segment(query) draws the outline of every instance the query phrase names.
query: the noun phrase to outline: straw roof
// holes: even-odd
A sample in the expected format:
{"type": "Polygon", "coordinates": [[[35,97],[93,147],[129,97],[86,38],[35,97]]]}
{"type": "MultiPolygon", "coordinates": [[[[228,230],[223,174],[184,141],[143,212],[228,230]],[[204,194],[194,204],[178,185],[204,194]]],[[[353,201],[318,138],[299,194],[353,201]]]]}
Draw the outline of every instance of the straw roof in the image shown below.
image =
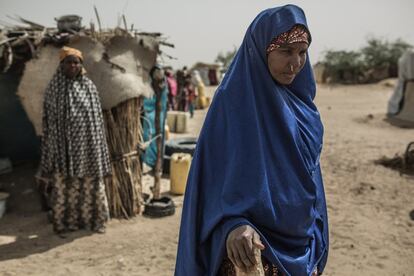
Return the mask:
{"type": "Polygon", "coordinates": [[[59,49],[65,44],[83,51],[85,69],[89,78],[94,82],[98,89],[104,109],[110,109],[131,98],[152,96],[153,91],[150,85],[149,72],[157,61],[157,57],[161,54],[160,45],[173,46],[165,41],[160,33],[148,33],[118,28],[102,30],[97,31],[92,23],[89,29],[80,26],[80,19],[81,18],[73,15],[57,18],[59,28],[49,28],[22,18],[18,18],[25,26],[20,25],[8,26],[0,31],[0,72],[11,72],[15,71],[23,74],[17,93],[20,98],[28,116],[35,127],[37,135],[41,135],[41,122],[44,90],[52,77],[59,63],[58,56],[59,49]],[[79,25],[73,25],[73,22],[79,23],[79,25]]]}

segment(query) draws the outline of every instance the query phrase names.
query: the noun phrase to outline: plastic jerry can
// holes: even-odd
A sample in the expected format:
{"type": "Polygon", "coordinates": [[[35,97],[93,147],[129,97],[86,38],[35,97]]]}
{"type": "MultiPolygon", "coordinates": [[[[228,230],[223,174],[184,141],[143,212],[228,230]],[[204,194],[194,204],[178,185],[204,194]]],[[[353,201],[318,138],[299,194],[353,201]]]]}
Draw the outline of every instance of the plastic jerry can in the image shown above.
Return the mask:
{"type": "Polygon", "coordinates": [[[175,131],[177,133],[184,133],[188,132],[188,125],[187,123],[189,119],[189,113],[187,112],[178,112],[176,116],[176,120],[175,131]]]}
{"type": "Polygon", "coordinates": [[[170,183],[171,187],[170,189],[171,193],[181,195],[185,193],[186,184],[191,163],[192,158],[190,154],[184,153],[175,153],[171,156],[170,167],[170,183]]]}

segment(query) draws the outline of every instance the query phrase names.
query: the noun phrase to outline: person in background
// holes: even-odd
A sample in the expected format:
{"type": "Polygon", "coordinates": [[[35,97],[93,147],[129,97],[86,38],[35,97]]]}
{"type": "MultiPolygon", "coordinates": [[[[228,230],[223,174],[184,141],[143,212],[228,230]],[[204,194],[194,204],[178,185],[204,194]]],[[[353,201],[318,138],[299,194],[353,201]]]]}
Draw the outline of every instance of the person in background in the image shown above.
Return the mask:
{"type": "Polygon", "coordinates": [[[105,233],[105,223],[109,217],[108,205],[105,190],[104,177],[111,174],[111,166],[105,131],[102,109],[97,89],[93,82],[84,74],[82,53],[76,49],[68,47],[63,47],[60,53],[60,64],[45,92],[43,107],[43,131],[41,147],[41,158],[39,176],[50,180],[52,186],[51,203],[53,228],[56,233],[62,236],[65,232],[77,230],[81,228],[94,230],[99,233],[105,233]]]}
{"type": "Polygon", "coordinates": [[[196,101],[195,105],[199,107],[200,108],[204,108],[206,103],[205,92],[205,86],[198,70],[194,70],[191,75],[193,84],[196,88],[196,101]]]}
{"type": "Polygon", "coordinates": [[[156,166],[157,156],[158,150],[157,152],[156,126],[155,122],[156,112],[157,94],[159,94],[161,103],[160,122],[159,120],[160,125],[162,140],[162,149],[164,144],[165,136],[165,124],[167,109],[168,87],[164,72],[160,66],[156,65],[152,69],[150,73],[151,81],[151,85],[155,94],[150,98],[144,98],[144,113],[142,125],[143,125],[143,138],[145,142],[150,142],[144,153],[141,157],[143,162],[147,165],[153,170],[156,166]]]}
{"type": "Polygon", "coordinates": [[[185,78],[184,90],[185,100],[184,107],[184,111],[190,113],[190,118],[193,118],[194,114],[196,94],[196,91],[194,86],[192,82],[192,79],[190,75],[187,75],[186,80],[185,78]]]}
{"type": "Polygon", "coordinates": [[[176,105],[177,87],[177,82],[172,73],[170,70],[166,70],[166,79],[168,87],[168,110],[174,110],[176,109],[176,105]]]}
{"type": "Polygon", "coordinates": [[[248,28],[243,41],[223,80],[217,90],[198,139],[187,183],[183,207],[175,272],[175,276],[206,275],[232,276],[240,271],[245,273],[260,270],[266,275],[303,276],[318,275],[324,271],[328,255],[328,222],[325,196],[319,160],[322,148],[323,127],[318,110],[313,101],[316,93],[316,86],[307,50],[312,41],[304,13],[298,6],[287,5],[262,11],[248,28]]]}
{"type": "Polygon", "coordinates": [[[185,111],[186,107],[186,99],[187,95],[185,93],[184,89],[187,76],[188,72],[187,71],[187,67],[185,66],[181,69],[183,70],[179,70],[176,72],[177,88],[177,100],[176,98],[177,104],[177,109],[180,111],[185,111]]]}

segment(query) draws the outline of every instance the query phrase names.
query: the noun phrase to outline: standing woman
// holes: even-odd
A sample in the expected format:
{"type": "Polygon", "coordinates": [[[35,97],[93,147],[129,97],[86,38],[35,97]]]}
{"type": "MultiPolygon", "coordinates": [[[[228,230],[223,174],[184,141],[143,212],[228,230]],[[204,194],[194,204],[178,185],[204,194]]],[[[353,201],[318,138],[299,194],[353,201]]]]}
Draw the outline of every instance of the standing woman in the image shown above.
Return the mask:
{"type": "Polygon", "coordinates": [[[61,63],[46,90],[44,99],[42,149],[40,172],[41,176],[48,177],[52,183],[52,193],[51,197],[53,228],[58,235],[68,231],[74,231],[80,228],[91,229],[101,234],[105,231],[105,223],[109,216],[106,194],[103,178],[111,173],[111,167],[106,139],[101,105],[96,87],[90,79],[85,76],[82,64],[83,60],[82,53],[75,48],[63,47],[60,56],[61,63]]]}
{"type": "Polygon", "coordinates": [[[314,100],[316,87],[307,51],[311,38],[303,11],[298,6],[288,5],[263,11],[254,20],[247,30],[243,42],[217,91],[200,135],[188,180],[183,209],[175,276],[198,275],[235,275],[235,268],[248,271],[255,265],[254,250],[261,250],[261,257],[266,275],[314,275],[322,273],[326,263],[328,252],[328,224],[325,198],[319,162],[322,145],[323,127],[314,100]]]}
{"type": "MultiPolygon", "coordinates": [[[[157,103],[157,95],[159,98],[160,103],[159,118],[159,126],[162,143],[162,150],[164,146],[165,136],[165,124],[168,102],[168,83],[163,70],[159,65],[156,65],[150,70],[151,85],[155,94],[150,98],[145,98],[143,108],[144,111],[143,118],[145,118],[142,123],[143,127],[143,138],[145,142],[149,142],[149,145],[141,157],[144,162],[154,170],[156,166],[157,162],[158,149],[157,144],[157,127],[156,123],[157,103]]],[[[163,156],[162,152],[161,156],[163,156]]]]}
{"type": "Polygon", "coordinates": [[[187,110],[190,114],[190,118],[193,118],[194,114],[195,105],[196,93],[195,87],[192,81],[192,79],[191,75],[187,75],[187,76],[185,79],[184,93],[185,97],[185,106],[184,111],[187,112],[187,110]]]}
{"type": "Polygon", "coordinates": [[[168,110],[170,110],[172,111],[176,109],[176,105],[177,87],[177,82],[175,78],[170,70],[166,70],[165,74],[168,87],[168,110]]]}

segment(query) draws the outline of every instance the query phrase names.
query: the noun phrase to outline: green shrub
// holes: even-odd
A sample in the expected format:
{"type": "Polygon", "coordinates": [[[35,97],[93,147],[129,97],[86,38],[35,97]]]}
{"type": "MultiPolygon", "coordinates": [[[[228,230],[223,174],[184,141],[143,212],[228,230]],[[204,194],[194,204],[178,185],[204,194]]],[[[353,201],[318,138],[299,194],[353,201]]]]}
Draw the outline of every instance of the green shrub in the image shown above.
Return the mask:
{"type": "Polygon", "coordinates": [[[331,51],[333,50],[325,52],[325,57],[323,62],[327,71],[328,75],[327,75],[331,82],[338,82],[353,83],[358,82],[358,80],[362,74],[364,69],[364,65],[362,57],[362,54],[354,51],[331,51]]]}
{"type": "Polygon", "coordinates": [[[358,51],[334,51],[332,50],[325,52],[322,62],[326,69],[326,75],[332,82],[347,83],[365,83],[377,81],[385,78],[398,76],[398,58],[408,49],[413,47],[399,38],[395,42],[391,42],[375,38],[371,38],[367,40],[367,45],[358,51]]]}

